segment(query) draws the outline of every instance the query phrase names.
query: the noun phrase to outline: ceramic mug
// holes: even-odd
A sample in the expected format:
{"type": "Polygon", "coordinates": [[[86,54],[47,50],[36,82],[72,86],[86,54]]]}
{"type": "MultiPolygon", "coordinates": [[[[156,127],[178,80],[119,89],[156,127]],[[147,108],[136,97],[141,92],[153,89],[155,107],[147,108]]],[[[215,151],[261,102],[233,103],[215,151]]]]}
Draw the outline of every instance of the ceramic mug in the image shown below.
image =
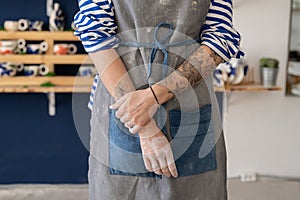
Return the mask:
{"type": "Polygon", "coordinates": [[[15,68],[16,70],[16,72],[22,72],[24,69],[24,64],[20,63],[17,63],[10,62],[6,63],[8,66],[11,66],[15,68]]]}
{"type": "Polygon", "coordinates": [[[0,63],[0,77],[3,76],[4,76],[6,69],[3,65],[5,63],[0,63]]]}
{"type": "Polygon", "coordinates": [[[246,76],[248,69],[248,65],[241,59],[232,58],[229,62],[223,63],[218,66],[213,75],[214,77],[214,82],[217,86],[221,86],[225,83],[236,85],[242,82],[243,78],[246,76]]]}
{"type": "Polygon", "coordinates": [[[19,22],[15,21],[6,20],[4,23],[4,28],[6,31],[10,31],[13,32],[18,31],[18,23],[19,22]]]}
{"type": "Polygon", "coordinates": [[[15,51],[17,47],[17,40],[4,40],[0,42],[0,50],[1,54],[11,54],[15,53],[15,51]]]}
{"type": "Polygon", "coordinates": [[[3,40],[2,39],[1,44],[0,46],[11,47],[16,47],[17,45],[17,40],[3,40]]]}
{"type": "Polygon", "coordinates": [[[43,64],[42,63],[39,67],[39,75],[44,76],[46,76],[49,72],[50,71],[48,66],[43,64]]]}
{"type": "Polygon", "coordinates": [[[28,44],[26,47],[26,54],[39,54],[40,52],[40,44],[28,44]]]}
{"type": "Polygon", "coordinates": [[[54,45],[54,50],[53,48],[54,53],[59,55],[72,54],[76,54],[77,50],[77,46],[74,44],[70,44],[60,43],[62,44],[58,44],[54,45]]]}
{"type": "Polygon", "coordinates": [[[14,66],[7,63],[0,63],[0,76],[7,76],[11,77],[16,75],[17,71],[15,67],[14,66]]]}
{"type": "MultiPolygon", "coordinates": [[[[45,41],[39,44],[29,44],[25,45],[24,47],[23,43],[24,44],[24,41],[19,41],[18,47],[20,55],[21,54],[38,54],[45,53],[48,49],[48,43],[46,42],[45,41]]],[[[26,41],[25,43],[26,44],[26,41]]]]}
{"type": "Polygon", "coordinates": [[[30,28],[28,28],[32,31],[42,31],[42,27],[44,23],[43,21],[34,21],[30,23],[30,28]]]}
{"type": "Polygon", "coordinates": [[[22,48],[26,47],[26,40],[22,39],[20,39],[17,41],[17,45],[19,49],[22,48]]]}
{"type": "Polygon", "coordinates": [[[20,54],[26,54],[27,52],[27,47],[22,47],[24,48],[18,48],[17,53],[20,54]]]}
{"type": "Polygon", "coordinates": [[[20,19],[18,22],[18,30],[23,31],[29,31],[27,30],[34,31],[42,31],[42,27],[44,23],[43,21],[31,21],[27,19],[20,19]]]}
{"type": "Polygon", "coordinates": [[[234,85],[236,85],[242,82],[242,81],[247,74],[248,69],[248,65],[246,64],[244,60],[236,58],[231,58],[229,62],[231,69],[230,77],[229,82],[230,83],[234,85]]]}
{"type": "Polygon", "coordinates": [[[91,66],[81,66],[79,69],[79,75],[83,77],[93,77],[95,76],[97,72],[95,67],[91,66]]]}
{"type": "Polygon", "coordinates": [[[18,30],[23,31],[29,30],[30,22],[30,20],[26,19],[20,19],[18,22],[18,30]]]}
{"type": "Polygon", "coordinates": [[[1,46],[0,49],[0,53],[2,54],[6,54],[4,55],[9,54],[14,54],[15,52],[15,48],[13,47],[9,47],[1,46]]]}
{"type": "Polygon", "coordinates": [[[43,42],[41,42],[40,45],[40,52],[43,53],[47,52],[47,51],[49,47],[48,43],[45,41],[43,42]]]}
{"type": "Polygon", "coordinates": [[[38,76],[39,72],[39,65],[28,65],[30,66],[25,66],[24,69],[24,75],[30,77],[38,76]]]}

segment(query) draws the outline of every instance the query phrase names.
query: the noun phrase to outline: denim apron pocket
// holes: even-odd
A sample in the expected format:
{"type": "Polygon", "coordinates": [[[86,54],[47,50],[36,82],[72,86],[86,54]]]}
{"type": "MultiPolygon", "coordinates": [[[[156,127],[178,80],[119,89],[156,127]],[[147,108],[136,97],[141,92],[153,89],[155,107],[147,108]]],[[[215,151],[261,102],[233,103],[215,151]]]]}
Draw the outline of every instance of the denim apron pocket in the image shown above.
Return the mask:
{"type": "Polygon", "coordinates": [[[109,170],[110,174],[115,175],[137,176],[146,177],[161,178],[161,176],[156,174],[152,172],[147,171],[144,165],[141,148],[140,147],[140,141],[138,135],[134,135],[130,133],[120,120],[115,117],[115,110],[110,110],[109,117],[109,170]]]}
{"type": "Polygon", "coordinates": [[[178,110],[169,110],[170,122],[170,131],[172,139],[172,143],[171,144],[178,173],[178,177],[189,176],[217,169],[216,157],[215,142],[215,137],[213,125],[211,123],[212,109],[210,104],[200,108],[199,110],[191,112],[182,112],[178,110]],[[210,147],[211,151],[204,157],[200,159],[200,149],[204,147],[205,148],[210,147]],[[203,145],[207,147],[201,146],[203,145]]]}

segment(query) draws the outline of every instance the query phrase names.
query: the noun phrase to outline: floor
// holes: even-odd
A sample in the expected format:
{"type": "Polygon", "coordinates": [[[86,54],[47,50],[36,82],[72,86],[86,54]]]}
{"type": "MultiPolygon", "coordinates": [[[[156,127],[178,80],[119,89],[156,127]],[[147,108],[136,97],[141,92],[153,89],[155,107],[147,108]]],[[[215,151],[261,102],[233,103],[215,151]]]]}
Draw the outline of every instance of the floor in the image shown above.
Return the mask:
{"type": "Polygon", "coordinates": [[[291,181],[281,179],[269,178],[261,178],[258,182],[248,183],[244,183],[237,179],[229,180],[228,184],[229,200],[300,200],[300,181],[291,181]]]}
{"type": "MultiPolygon", "coordinates": [[[[230,179],[228,182],[229,196],[229,200],[300,200],[300,182],[294,181],[290,181],[278,179],[270,178],[265,178],[258,181],[259,182],[247,183],[243,183],[237,179],[230,179]]],[[[8,185],[10,186],[5,185],[0,187],[0,200],[54,200],[88,200],[88,189],[87,185],[8,185]]]]}

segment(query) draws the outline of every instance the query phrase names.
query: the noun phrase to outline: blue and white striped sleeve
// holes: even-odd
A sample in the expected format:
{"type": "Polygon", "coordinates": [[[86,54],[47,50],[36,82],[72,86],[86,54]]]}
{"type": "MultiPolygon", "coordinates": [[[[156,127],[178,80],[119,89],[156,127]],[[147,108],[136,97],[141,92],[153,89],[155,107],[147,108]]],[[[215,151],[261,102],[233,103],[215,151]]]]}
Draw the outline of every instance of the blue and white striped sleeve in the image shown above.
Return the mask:
{"type": "Polygon", "coordinates": [[[240,46],[241,35],[233,28],[232,19],[233,14],[232,7],[232,0],[211,0],[210,6],[206,20],[202,28],[201,39],[201,44],[205,45],[209,47],[213,50],[227,62],[230,58],[240,58],[244,56],[244,52],[241,51],[240,46]]]}
{"type": "Polygon", "coordinates": [[[74,20],[75,25],[77,29],[75,32],[75,36],[78,36],[82,43],[86,51],[89,53],[112,48],[116,48],[118,45],[118,41],[117,37],[113,37],[116,35],[117,27],[115,21],[114,12],[114,8],[112,0],[78,0],[79,8],[80,8],[79,12],[75,15],[74,20]]]}

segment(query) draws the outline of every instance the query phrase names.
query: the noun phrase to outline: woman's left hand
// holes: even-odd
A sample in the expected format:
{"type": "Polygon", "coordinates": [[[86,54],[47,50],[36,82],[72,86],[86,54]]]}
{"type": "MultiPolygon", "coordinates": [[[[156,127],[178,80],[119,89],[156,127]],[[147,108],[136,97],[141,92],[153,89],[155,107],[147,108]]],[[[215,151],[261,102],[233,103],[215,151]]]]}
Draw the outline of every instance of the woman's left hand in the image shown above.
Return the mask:
{"type": "Polygon", "coordinates": [[[132,92],[128,93],[121,98],[109,107],[112,109],[117,109],[116,116],[129,130],[132,134],[136,134],[140,130],[148,124],[156,112],[159,106],[156,101],[149,87],[148,89],[139,90],[132,92]]]}

